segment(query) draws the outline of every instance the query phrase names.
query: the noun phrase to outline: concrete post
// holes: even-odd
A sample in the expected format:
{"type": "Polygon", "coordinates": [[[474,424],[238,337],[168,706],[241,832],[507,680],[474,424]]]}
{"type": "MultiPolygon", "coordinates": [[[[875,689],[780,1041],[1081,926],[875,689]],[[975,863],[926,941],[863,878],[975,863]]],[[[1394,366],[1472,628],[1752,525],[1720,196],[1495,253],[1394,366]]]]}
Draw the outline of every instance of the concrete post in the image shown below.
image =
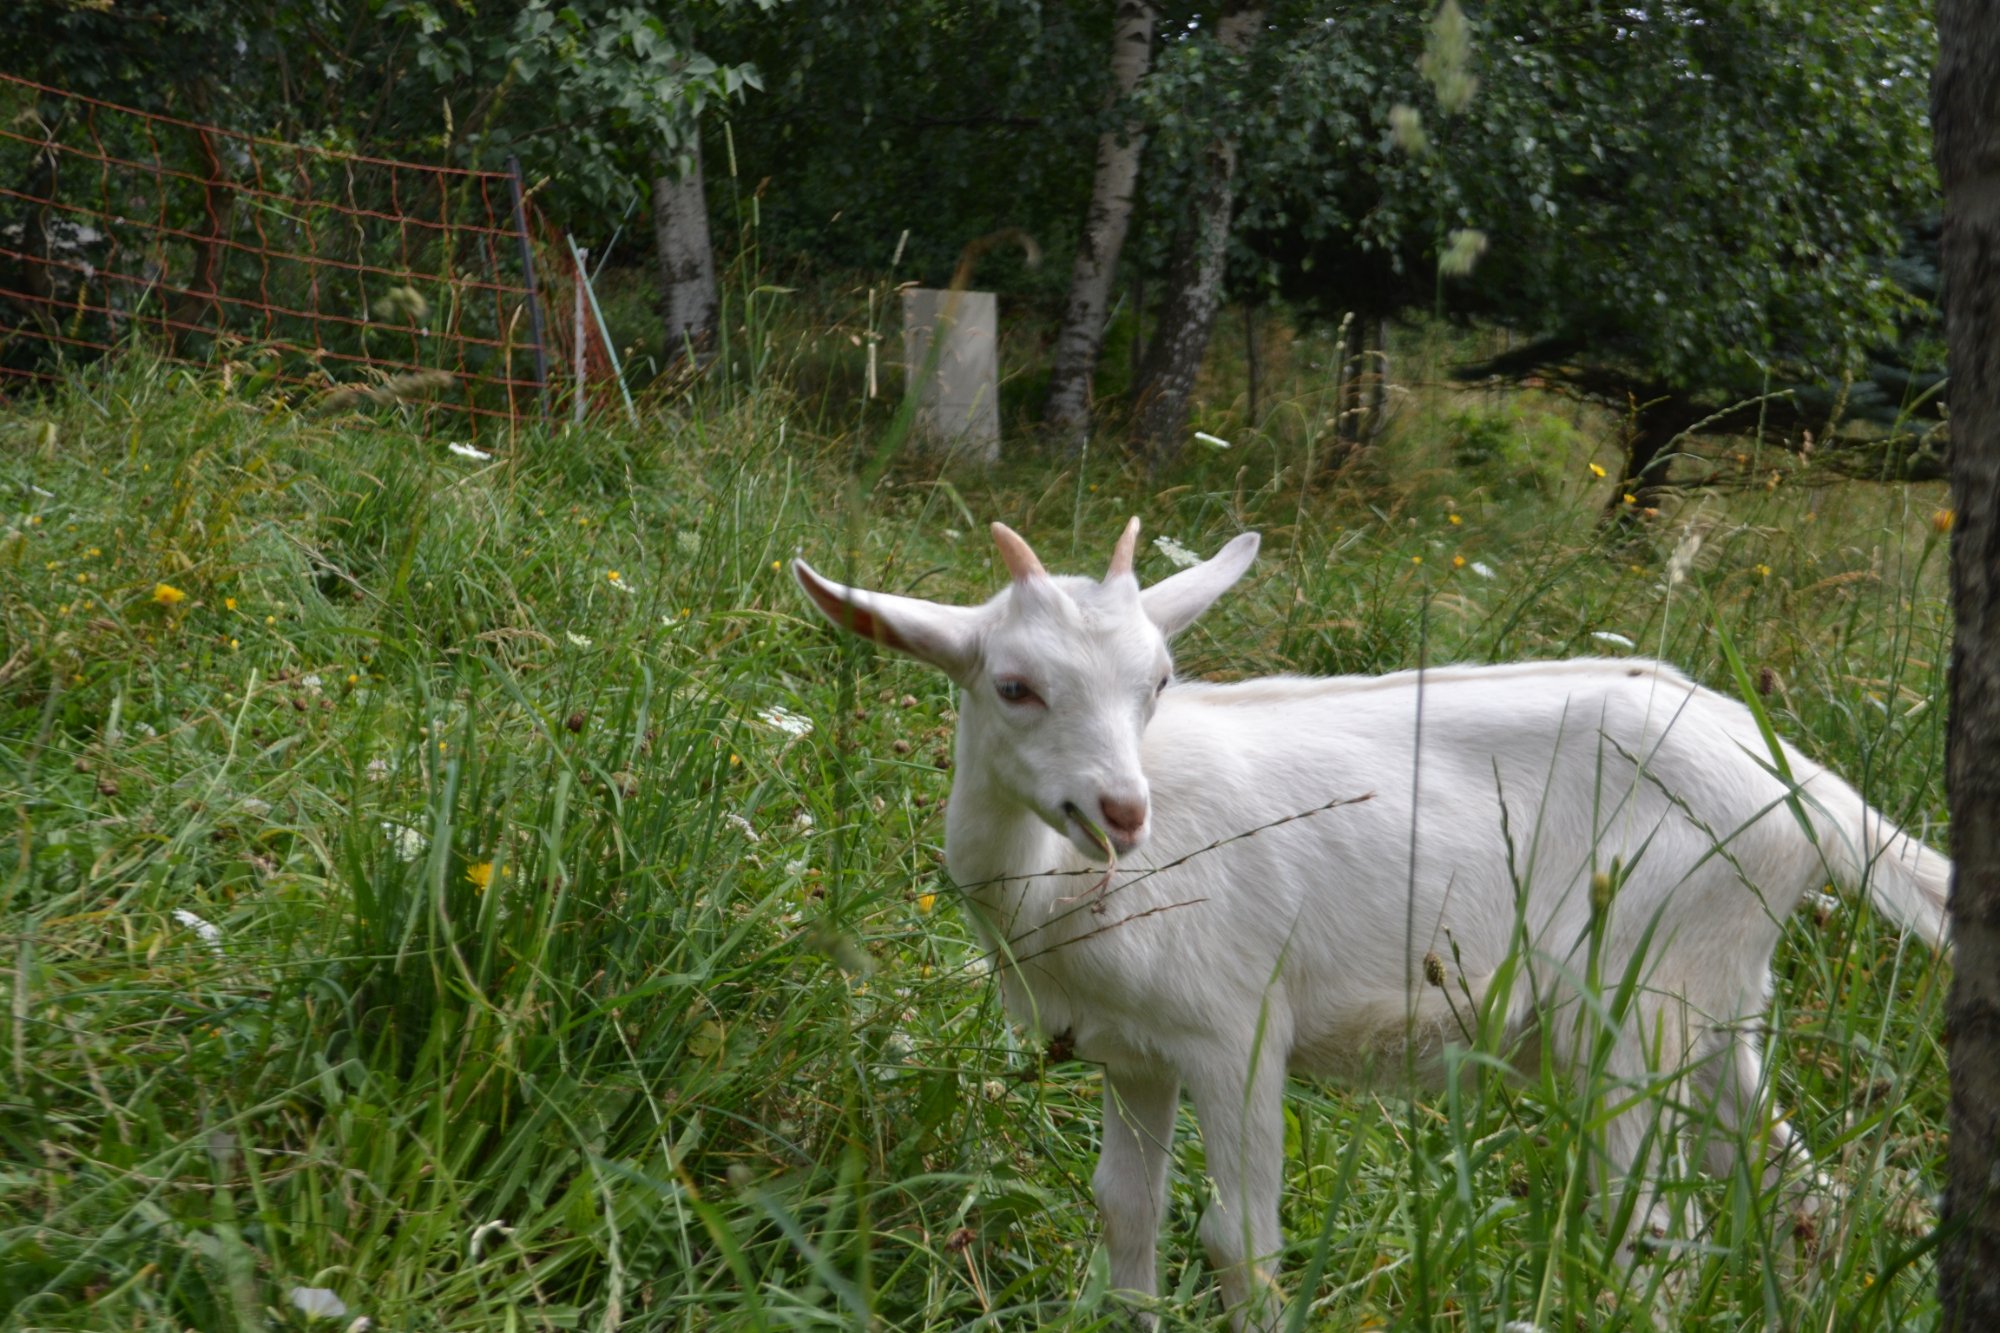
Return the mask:
{"type": "Polygon", "coordinates": [[[915,433],[933,447],[985,463],[998,461],[1000,436],[997,396],[997,309],[995,293],[911,288],[903,291],[903,330],[907,391],[919,395],[915,433]],[[941,346],[929,377],[924,374],[935,331],[942,334],[941,346]]]}

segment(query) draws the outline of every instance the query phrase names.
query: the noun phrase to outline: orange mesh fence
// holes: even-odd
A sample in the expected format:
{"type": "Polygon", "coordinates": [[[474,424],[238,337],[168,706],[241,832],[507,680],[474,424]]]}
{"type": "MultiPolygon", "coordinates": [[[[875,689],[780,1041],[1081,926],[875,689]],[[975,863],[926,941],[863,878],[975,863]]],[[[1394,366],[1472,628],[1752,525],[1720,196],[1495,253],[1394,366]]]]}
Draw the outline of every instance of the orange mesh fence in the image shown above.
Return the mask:
{"type": "MultiPolygon", "coordinates": [[[[519,171],[480,171],[396,161],[260,137],[123,107],[0,74],[0,384],[51,380],[138,340],[174,362],[208,365],[225,360],[245,375],[295,387],[303,397],[333,390],[414,403],[427,414],[462,414],[471,429],[550,412],[550,392],[573,361],[571,320],[550,319],[537,287],[532,200],[522,197],[519,171]]],[[[542,246],[562,280],[552,296],[569,300],[574,267],[563,250],[542,246]]],[[[585,325],[587,370],[602,367],[601,340],[585,325]]]]}

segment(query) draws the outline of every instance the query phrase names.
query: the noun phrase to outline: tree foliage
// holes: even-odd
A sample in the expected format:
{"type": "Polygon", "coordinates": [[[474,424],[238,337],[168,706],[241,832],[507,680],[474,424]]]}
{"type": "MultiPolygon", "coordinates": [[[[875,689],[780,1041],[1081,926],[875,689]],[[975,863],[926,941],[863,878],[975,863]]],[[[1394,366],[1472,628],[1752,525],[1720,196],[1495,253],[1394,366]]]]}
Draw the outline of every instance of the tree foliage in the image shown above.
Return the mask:
{"type": "Polygon", "coordinates": [[[1862,10],[1763,0],[1636,9],[1500,0],[1468,7],[1477,90],[1458,115],[1447,114],[1423,70],[1427,18],[1404,6],[1353,5],[1330,17],[1308,5],[1279,17],[1270,97],[1249,108],[1239,269],[1331,305],[1432,303],[1559,339],[1670,385],[1751,389],[1773,380],[1836,379],[1861,371],[1867,349],[1893,340],[1910,296],[1890,276],[1907,225],[1934,208],[1935,184],[1925,156],[1924,78],[1936,38],[1925,6],[1905,0],[1862,10]],[[1467,280],[1440,290],[1435,267],[1453,232],[1482,231],[1490,246],[1467,280]],[[1274,269],[1317,259],[1318,278],[1274,269]]]}
{"type": "Polygon", "coordinates": [[[695,46],[695,20],[734,9],[734,0],[666,10],[621,0],[527,0],[505,5],[428,0],[135,0],[112,7],[58,0],[26,0],[27,21],[0,25],[0,66],[43,82],[147,109],[336,145],[494,168],[518,154],[531,174],[548,182],[543,198],[557,213],[580,219],[622,209],[642,194],[657,154],[684,159],[704,108],[738,100],[761,84],[754,66],[716,61],[695,46]]]}

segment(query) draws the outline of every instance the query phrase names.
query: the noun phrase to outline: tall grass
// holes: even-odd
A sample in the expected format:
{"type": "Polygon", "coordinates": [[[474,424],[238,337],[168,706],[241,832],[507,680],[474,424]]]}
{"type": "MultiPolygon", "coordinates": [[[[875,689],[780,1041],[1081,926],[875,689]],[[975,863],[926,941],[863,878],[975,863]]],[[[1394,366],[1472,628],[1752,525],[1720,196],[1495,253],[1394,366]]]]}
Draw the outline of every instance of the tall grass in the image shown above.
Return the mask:
{"type": "MultiPolygon", "coordinates": [[[[1096,568],[1125,513],[1201,551],[1248,525],[1268,534],[1263,564],[1179,646],[1183,674],[1372,671],[1457,660],[1644,651],[1733,691],[1714,629],[1727,628],[1779,729],[1913,826],[1939,813],[1945,608],[1932,490],[1824,482],[1767,458],[1745,463],[1746,489],[1691,500],[1608,545],[1595,525],[1594,430],[1535,400],[1420,394],[1365,470],[1338,481],[1305,472],[1317,407],[1282,401],[1263,434],[1213,416],[1237,441],[1157,485],[1102,462],[1080,470],[1034,457],[990,476],[938,477],[903,461],[864,493],[848,468],[873,445],[788,396],[769,329],[729,390],[655,411],[646,430],[523,435],[493,460],[465,459],[391,421],[301,419],[177,373],[110,373],[0,413],[0,757],[13,820],[0,881],[6,1031],[0,1111],[0,1303],[10,1327],[251,1329],[319,1324],[292,1296],[319,1287],[384,1328],[1104,1327],[1116,1319],[1089,1199],[1099,1079],[1090,1066],[1052,1061],[1008,1028],[938,867],[953,701],[941,680],[823,633],[780,568],[796,549],[869,585],[970,601],[997,581],[976,520],[1002,516],[1074,567],[1096,568]],[[1528,448],[1453,451],[1468,433],[1528,448]]],[[[1938,964],[1846,904],[1790,923],[1770,1039],[1778,1096],[1844,1195],[1827,1216],[1793,1222],[1784,1192],[1670,1175],[1712,1225],[1628,1281],[1586,1188],[1610,1088],[1602,1078],[1497,1077],[1493,1043],[1471,1028],[1440,1097],[1296,1085],[1287,1112],[1293,1326],[1337,1328],[1926,1327],[1934,1318],[1926,1251],[1943,1113],[1938,964]]],[[[1208,1327],[1220,1316],[1193,1232],[1205,1195],[1198,1137],[1182,1136],[1166,1243],[1165,1326],[1208,1327]]]]}

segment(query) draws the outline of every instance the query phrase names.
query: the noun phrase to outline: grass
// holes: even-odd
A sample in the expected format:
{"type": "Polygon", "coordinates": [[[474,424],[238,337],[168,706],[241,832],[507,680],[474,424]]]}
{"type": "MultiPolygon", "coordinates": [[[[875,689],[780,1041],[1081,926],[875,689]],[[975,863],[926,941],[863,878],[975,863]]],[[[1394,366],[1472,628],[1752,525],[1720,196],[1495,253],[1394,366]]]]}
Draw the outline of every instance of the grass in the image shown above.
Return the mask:
{"type": "MultiPolygon", "coordinates": [[[[1099,1078],[1011,1032],[938,869],[953,703],[943,680],[826,633],[779,567],[796,550],[858,583],[966,601],[998,586],[983,519],[1015,523],[1054,567],[1098,569],[1124,514],[1205,553],[1247,525],[1268,541],[1253,575],[1178,645],[1182,674],[1373,671],[1455,660],[1645,651],[1733,693],[1714,627],[1728,628],[1779,730],[1916,827],[1940,816],[1946,608],[1935,489],[1837,483],[1745,449],[1741,490],[1690,499],[1610,548],[1596,534],[1598,425],[1544,399],[1419,392],[1366,465],[1336,480],[1305,471],[1318,417],[1304,348],[1259,432],[1211,385],[1202,424],[1233,442],[1164,479],[1031,457],[990,476],[941,476],[902,459],[865,492],[851,478],[883,415],[796,399],[757,349],[733,392],[654,408],[644,432],[524,433],[481,462],[395,420],[303,418],[192,376],[129,369],[0,411],[0,765],[12,820],[0,876],[0,1307],[10,1328],[447,1328],[1107,1327],[1116,1320],[1089,1198],[1099,1078]],[[329,1288],[348,1313],[307,1316],[296,1288],[329,1288]]],[[[1622,1280],[1582,1187],[1607,1088],[1490,1078],[1476,1048],[1437,1098],[1296,1084],[1287,1110],[1286,1282],[1302,1327],[1640,1329],[1662,1308],[1653,1270],[1622,1280]]],[[[1788,1205],[1747,1182],[1687,1184],[1715,1225],[1682,1260],[1668,1320],[1678,1328],[1925,1328],[1936,1322],[1928,1248],[1944,1111],[1940,965],[1847,905],[1790,924],[1772,1023],[1778,1096],[1846,1197],[1817,1227],[1806,1272],[1770,1252],[1788,1205]]],[[[1205,1196],[1198,1137],[1183,1133],[1164,1245],[1166,1328],[1211,1327],[1220,1316],[1193,1231],[1205,1196]]],[[[1172,568],[1144,545],[1143,578],[1172,568]]]]}

